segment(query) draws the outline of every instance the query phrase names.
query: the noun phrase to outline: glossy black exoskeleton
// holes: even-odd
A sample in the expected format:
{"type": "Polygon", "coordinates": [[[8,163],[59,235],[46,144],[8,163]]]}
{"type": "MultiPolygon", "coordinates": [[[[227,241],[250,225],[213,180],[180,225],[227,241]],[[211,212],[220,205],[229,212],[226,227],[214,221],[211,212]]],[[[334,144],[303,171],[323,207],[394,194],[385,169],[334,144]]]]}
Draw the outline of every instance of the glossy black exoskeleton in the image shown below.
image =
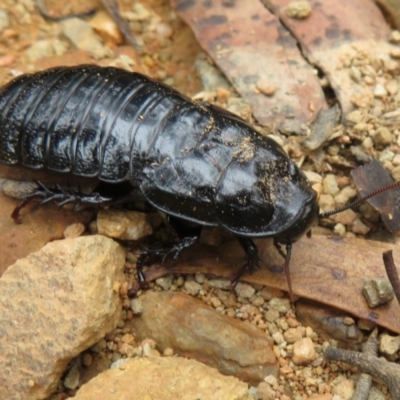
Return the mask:
{"type": "Polygon", "coordinates": [[[181,219],[208,226],[221,226],[238,237],[250,259],[241,272],[258,264],[257,249],[250,238],[270,237],[287,247],[286,268],[289,261],[291,244],[308,231],[318,216],[319,209],[314,191],[303,173],[276,142],[260,134],[238,116],[212,105],[193,101],[169,87],[137,73],[132,73],[116,68],[85,65],[74,67],[60,67],[29,75],[18,76],[0,90],[0,163],[73,174],[85,177],[96,177],[103,181],[115,184],[128,181],[156,208],[181,219]]]}

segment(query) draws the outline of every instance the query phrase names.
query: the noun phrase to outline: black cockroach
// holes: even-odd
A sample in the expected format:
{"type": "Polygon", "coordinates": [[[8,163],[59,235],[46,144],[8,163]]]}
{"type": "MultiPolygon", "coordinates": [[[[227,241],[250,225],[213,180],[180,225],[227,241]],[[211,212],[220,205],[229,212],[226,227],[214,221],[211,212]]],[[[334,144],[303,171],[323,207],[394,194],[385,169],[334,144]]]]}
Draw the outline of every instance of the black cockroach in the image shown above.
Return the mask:
{"type": "MultiPolygon", "coordinates": [[[[318,218],[319,210],[316,193],[311,187],[306,177],[275,141],[263,136],[238,116],[213,105],[193,101],[171,88],[138,73],[131,73],[117,68],[84,65],[73,67],[58,67],[30,75],[21,75],[0,89],[0,163],[96,178],[112,184],[129,183],[154,207],[174,217],[205,226],[220,226],[237,236],[247,255],[247,261],[235,278],[258,265],[257,248],[251,239],[257,237],[272,237],[281,254],[280,244],[287,246],[284,265],[290,292],[291,286],[288,270],[292,243],[308,231],[318,218]]],[[[55,198],[65,203],[76,196],[48,193],[44,187],[32,193],[47,200],[55,198]]],[[[95,194],[84,201],[98,203],[106,199],[95,194]]],[[[188,239],[178,250],[193,242],[188,239]]],[[[13,216],[19,214],[19,206],[13,216]]]]}

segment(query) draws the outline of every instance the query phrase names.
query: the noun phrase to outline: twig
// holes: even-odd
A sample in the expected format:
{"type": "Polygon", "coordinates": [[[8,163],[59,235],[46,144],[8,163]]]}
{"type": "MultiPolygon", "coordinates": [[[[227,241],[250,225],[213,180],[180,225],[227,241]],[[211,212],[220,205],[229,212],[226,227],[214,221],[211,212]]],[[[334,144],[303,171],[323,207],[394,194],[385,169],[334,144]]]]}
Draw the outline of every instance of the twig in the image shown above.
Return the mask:
{"type": "MultiPolygon", "coordinates": [[[[368,340],[370,347],[365,350],[363,349],[365,352],[361,353],[353,351],[328,347],[325,353],[325,356],[328,361],[341,361],[356,366],[364,373],[379,378],[385,382],[388,387],[393,400],[400,400],[400,365],[395,364],[374,355],[369,354],[374,348],[378,346],[376,337],[370,337],[368,340]]],[[[363,393],[366,388],[362,388],[363,393]]]]}
{"type": "MultiPolygon", "coordinates": [[[[367,400],[369,396],[370,391],[372,384],[372,379],[371,375],[362,372],[358,380],[353,398],[353,400],[367,400]]],[[[376,327],[371,334],[368,339],[362,346],[362,353],[366,355],[377,356],[378,346],[377,335],[378,331],[376,327]]]]}
{"type": "Polygon", "coordinates": [[[122,17],[119,10],[118,4],[116,0],[101,0],[104,6],[116,23],[118,27],[124,36],[126,40],[137,52],[141,52],[142,48],[136,38],[132,34],[126,21],[122,17]]]}
{"type": "Polygon", "coordinates": [[[393,257],[392,250],[389,250],[383,253],[383,260],[387,275],[390,282],[393,288],[395,296],[400,305],[400,281],[399,277],[394,261],[393,257]]]}

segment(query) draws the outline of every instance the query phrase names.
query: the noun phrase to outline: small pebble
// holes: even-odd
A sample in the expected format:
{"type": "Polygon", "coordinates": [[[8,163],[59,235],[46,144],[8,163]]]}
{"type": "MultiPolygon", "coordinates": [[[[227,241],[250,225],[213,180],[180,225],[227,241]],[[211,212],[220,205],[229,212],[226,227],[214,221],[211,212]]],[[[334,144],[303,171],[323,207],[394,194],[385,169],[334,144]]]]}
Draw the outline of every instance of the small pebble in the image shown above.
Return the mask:
{"type": "Polygon", "coordinates": [[[307,1],[294,1],[290,3],[289,3],[286,9],[286,15],[291,18],[296,19],[302,19],[306,18],[311,14],[312,10],[311,4],[307,1]]]}
{"type": "Polygon", "coordinates": [[[221,278],[214,278],[216,279],[211,279],[208,281],[208,285],[215,288],[229,290],[231,287],[231,282],[229,279],[221,278]]]}
{"type": "Polygon", "coordinates": [[[76,238],[82,235],[86,229],[84,224],[80,223],[76,223],[69,225],[64,231],[64,237],[67,238],[76,238]]]}
{"type": "Polygon", "coordinates": [[[276,395],[275,390],[273,390],[269,384],[265,382],[260,382],[257,388],[257,397],[255,397],[259,400],[272,400],[276,399],[276,395]]]}
{"type": "Polygon", "coordinates": [[[216,297],[211,297],[210,300],[211,305],[215,308],[220,307],[222,304],[220,300],[216,297]]]}
{"type": "Polygon", "coordinates": [[[172,348],[166,347],[168,348],[165,348],[163,352],[163,356],[165,356],[169,357],[174,355],[174,352],[172,348]]]}
{"type": "Polygon", "coordinates": [[[142,314],[143,312],[143,307],[142,302],[140,298],[135,298],[131,300],[130,299],[130,304],[133,314],[138,315],[142,314]]]}
{"type": "Polygon", "coordinates": [[[322,183],[322,176],[315,172],[311,171],[304,171],[305,174],[307,178],[311,184],[320,183],[322,183]]]}
{"type": "Polygon", "coordinates": [[[264,379],[264,381],[270,385],[272,386],[270,387],[276,388],[278,386],[278,382],[277,378],[273,375],[267,375],[264,379]]]}
{"type": "Polygon", "coordinates": [[[318,201],[321,212],[327,212],[332,211],[336,209],[336,204],[332,195],[328,194],[321,194],[318,201]]]}
{"type": "Polygon", "coordinates": [[[339,223],[335,225],[333,230],[335,234],[342,237],[346,236],[347,231],[344,225],[340,223],[339,223]]]}
{"type": "Polygon", "coordinates": [[[322,182],[324,191],[325,194],[329,194],[333,196],[337,195],[338,194],[340,190],[337,184],[335,176],[333,174],[329,174],[324,177],[322,182]]]}
{"type": "Polygon", "coordinates": [[[397,30],[393,30],[390,35],[390,39],[389,37],[390,42],[395,43],[400,43],[400,32],[397,30]]]}
{"type": "Polygon", "coordinates": [[[397,353],[400,349],[400,336],[392,336],[385,333],[383,333],[379,338],[379,348],[380,352],[389,355],[393,355],[397,353]]]}
{"type": "Polygon", "coordinates": [[[349,209],[339,213],[333,217],[336,223],[340,223],[346,226],[351,224],[357,219],[357,215],[353,210],[349,209]]]}
{"type": "Polygon", "coordinates": [[[268,82],[264,81],[259,81],[256,86],[259,91],[263,94],[267,96],[271,96],[275,93],[277,89],[276,86],[273,85],[268,82]]]}
{"type": "Polygon", "coordinates": [[[270,310],[275,310],[279,311],[280,314],[285,314],[292,309],[291,308],[291,307],[289,299],[283,298],[274,298],[269,301],[269,306],[270,310]]]}
{"type": "Polygon", "coordinates": [[[399,63],[396,61],[388,59],[390,60],[384,60],[384,67],[385,71],[393,75],[397,74],[397,73],[399,70],[399,63]]]}
{"type": "Polygon", "coordinates": [[[170,274],[163,277],[156,279],[155,283],[159,286],[164,290],[169,290],[172,284],[173,279],[173,275],[171,274],[170,274]]]}
{"type": "Polygon", "coordinates": [[[168,38],[172,37],[173,33],[174,33],[173,30],[172,26],[167,23],[163,22],[160,22],[156,27],[156,31],[158,35],[164,38],[168,38]]]}
{"type": "Polygon", "coordinates": [[[69,371],[64,379],[63,383],[65,387],[72,390],[77,388],[79,384],[80,374],[78,369],[76,365],[69,370],[69,371]]]}
{"type": "Polygon", "coordinates": [[[391,57],[396,59],[400,59],[400,48],[395,48],[390,51],[390,55],[391,57]]]}
{"type": "Polygon", "coordinates": [[[387,96],[387,91],[385,87],[381,84],[378,83],[375,87],[374,92],[374,96],[380,98],[387,96]]]}
{"type": "Polygon", "coordinates": [[[398,166],[400,165],[400,154],[396,154],[392,160],[392,164],[397,167],[398,166]]]}
{"type": "Polygon", "coordinates": [[[278,319],[280,315],[278,310],[270,309],[265,313],[265,317],[268,322],[274,322],[278,319]]]}
{"type": "Polygon", "coordinates": [[[281,332],[278,331],[276,332],[271,335],[274,341],[277,345],[281,344],[285,342],[284,338],[281,332]]]}
{"type": "Polygon", "coordinates": [[[202,288],[200,284],[194,281],[185,281],[184,286],[184,287],[188,294],[195,296],[200,292],[201,288],[202,288]]]}
{"type": "Polygon", "coordinates": [[[298,341],[293,344],[293,355],[292,360],[295,365],[306,365],[312,363],[316,358],[316,354],[313,342],[312,342],[311,338],[307,337],[298,341]]]}
{"type": "Polygon", "coordinates": [[[343,323],[348,326],[356,324],[355,323],[355,322],[353,318],[349,317],[346,317],[343,319],[343,323]]]}
{"type": "Polygon", "coordinates": [[[352,224],[351,229],[353,233],[362,235],[366,235],[370,230],[370,228],[364,224],[361,220],[357,218],[352,224]]]}
{"type": "Polygon", "coordinates": [[[369,307],[373,308],[386,303],[392,300],[394,296],[393,289],[390,283],[387,279],[381,278],[375,278],[377,279],[365,280],[362,292],[364,296],[368,303],[369,307]]]}
{"type": "Polygon", "coordinates": [[[387,398],[385,394],[379,389],[375,386],[372,386],[369,393],[368,400],[386,400],[387,398]]]}
{"type": "Polygon", "coordinates": [[[199,284],[203,284],[205,281],[205,275],[201,273],[196,273],[195,276],[195,281],[199,284]]]}
{"type": "Polygon", "coordinates": [[[110,42],[116,45],[123,43],[123,37],[116,23],[106,11],[100,10],[94,16],[89,22],[91,26],[105,41],[110,42]]]}
{"type": "Polygon", "coordinates": [[[392,178],[396,181],[399,181],[400,179],[400,165],[397,166],[391,170],[391,174],[392,178]]]}
{"type": "Polygon", "coordinates": [[[353,397],[355,389],[354,385],[354,381],[349,379],[343,379],[343,380],[338,383],[338,384],[334,386],[332,393],[339,396],[343,400],[351,400],[353,397]]]}
{"type": "Polygon", "coordinates": [[[301,331],[295,328],[289,328],[284,332],[283,336],[286,342],[292,344],[301,340],[302,339],[302,335],[301,331]]]}
{"type": "Polygon", "coordinates": [[[399,89],[399,81],[396,79],[391,79],[390,81],[386,83],[385,87],[389,93],[391,95],[395,95],[398,93],[399,89]]]}
{"type": "Polygon", "coordinates": [[[380,127],[375,133],[372,137],[374,144],[380,146],[391,144],[392,140],[392,135],[390,131],[385,127],[380,127]]]}
{"type": "Polygon", "coordinates": [[[90,353],[86,352],[84,352],[81,357],[82,363],[84,366],[89,367],[93,362],[93,357],[90,353]]]}
{"type": "Polygon", "coordinates": [[[360,69],[355,66],[351,66],[350,69],[349,74],[352,79],[357,83],[359,83],[361,81],[362,75],[360,69]]]}
{"type": "Polygon", "coordinates": [[[265,302],[265,300],[260,296],[255,296],[252,300],[252,305],[256,307],[258,307],[262,306],[265,302]]]}
{"type": "Polygon", "coordinates": [[[359,110],[354,110],[356,111],[353,111],[347,115],[346,119],[348,123],[355,124],[362,122],[363,118],[362,114],[361,113],[359,110]]]}
{"type": "Polygon", "coordinates": [[[357,195],[357,191],[349,186],[345,186],[334,198],[335,202],[337,206],[337,207],[341,207],[345,205],[353,198],[357,195]]]}
{"type": "Polygon", "coordinates": [[[236,285],[235,290],[236,294],[240,297],[247,299],[251,297],[255,294],[255,290],[252,286],[245,283],[242,283],[240,282],[236,285]]]}
{"type": "Polygon", "coordinates": [[[227,102],[231,95],[232,94],[231,91],[224,88],[217,88],[216,95],[218,101],[223,103],[227,102]]]}

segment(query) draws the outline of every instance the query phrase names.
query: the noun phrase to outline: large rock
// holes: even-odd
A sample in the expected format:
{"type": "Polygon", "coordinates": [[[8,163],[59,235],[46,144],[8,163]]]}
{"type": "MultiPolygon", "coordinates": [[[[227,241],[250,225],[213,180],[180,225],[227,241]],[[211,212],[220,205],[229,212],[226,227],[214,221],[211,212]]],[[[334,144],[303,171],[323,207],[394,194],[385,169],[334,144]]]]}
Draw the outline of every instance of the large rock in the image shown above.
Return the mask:
{"type": "Polygon", "coordinates": [[[46,398],[53,392],[68,363],[84,350],[96,343],[108,332],[114,329],[121,316],[122,304],[119,294],[119,286],[124,280],[123,270],[125,259],[124,250],[111,239],[97,235],[52,242],[48,244],[41,250],[18,261],[8,269],[0,280],[0,373],[1,398],[26,400],[46,398]]]}
{"type": "Polygon", "coordinates": [[[159,350],[163,351],[167,348],[172,348],[178,355],[196,359],[219,370],[225,375],[234,375],[247,382],[257,384],[270,374],[276,375],[278,371],[276,359],[271,347],[270,339],[267,334],[248,324],[239,320],[220,314],[202,302],[183,293],[161,292],[148,291],[135,300],[135,309],[141,310],[141,314],[129,322],[132,330],[138,339],[152,338],[157,342],[159,350]]]}
{"type": "Polygon", "coordinates": [[[196,361],[178,357],[154,357],[150,358],[142,358],[130,359],[117,368],[108,370],[99,375],[81,387],[74,398],[78,400],[90,400],[94,399],[111,400],[151,399],[164,400],[174,399],[187,400],[199,399],[218,400],[251,400],[248,390],[247,385],[236,378],[223,376],[216,370],[196,361]]]}

